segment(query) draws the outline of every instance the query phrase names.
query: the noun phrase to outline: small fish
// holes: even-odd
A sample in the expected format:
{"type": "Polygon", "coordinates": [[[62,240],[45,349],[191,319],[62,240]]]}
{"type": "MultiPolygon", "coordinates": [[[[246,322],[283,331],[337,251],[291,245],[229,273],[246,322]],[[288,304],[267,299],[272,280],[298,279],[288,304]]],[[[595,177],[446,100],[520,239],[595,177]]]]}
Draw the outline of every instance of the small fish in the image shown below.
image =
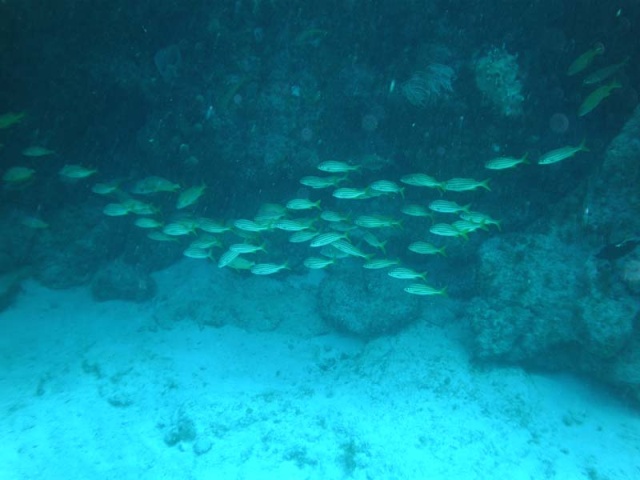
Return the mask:
{"type": "Polygon", "coordinates": [[[439,223],[432,226],[429,231],[434,234],[439,236],[452,237],[462,237],[466,240],[468,240],[468,235],[464,232],[462,232],[453,226],[448,224],[443,223],[439,223]]]}
{"type": "Polygon", "coordinates": [[[45,229],[49,227],[49,224],[37,217],[31,216],[24,216],[20,219],[20,223],[24,226],[31,229],[37,230],[41,229],[45,229]]]}
{"type": "Polygon", "coordinates": [[[398,279],[404,279],[408,280],[421,279],[424,281],[426,277],[426,273],[419,273],[410,268],[402,267],[397,267],[387,272],[388,276],[398,279]]]}
{"type": "Polygon", "coordinates": [[[370,259],[363,264],[363,268],[370,269],[382,269],[387,268],[391,266],[397,265],[401,262],[399,260],[383,259],[370,259]]]}
{"type": "Polygon", "coordinates": [[[327,210],[323,210],[320,215],[320,218],[328,222],[335,223],[340,222],[344,222],[349,220],[349,215],[341,214],[333,211],[327,210]]]}
{"type": "Polygon", "coordinates": [[[501,170],[513,168],[521,164],[527,164],[529,163],[527,159],[529,153],[525,153],[522,157],[518,158],[512,157],[498,157],[490,160],[485,163],[485,168],[492,170],[501,170]]]}
{"type": "Polygon", "coordinates": [[[623,86],[616,80],[613,80],[610,84],[601,86],[597,88],[587,96],[578,109],[578,116],[582,117],[593,110],[606,98],[610,95],[612,91],[623,86]]]}
{"type": "Polygon", "coordinates": [[[362,238],[366,243],[372,247],[380,250],[384,253],[386,253],[386,248],[387,240],[381,242],[373,233],[369,232],[365,232],[362,238]]]}
{"type": "Polygon", "coordinates": [[[400,181],[408,185],[422,187],[432,188],[443,189],[443,182],[439,182],[434,178],[428,175],[421,173],[414,173],[403,176],[400,181]]]}
{"type": "Polygon", "coordinates": [[[337,249],[332,247],[331,245],[328,245],[322,248],[321,248],[319,253],[325,257],[330,258],[335,260],[349,257],[349,255],[337,249]]]}
{"type": "Polygon", "coordinates": [[[270,225],[261,224],[251,220],[245,219],[238,219],[233,222],[234,227],[240,230],[250,232],[258,232],[265,231],[270,229],[270,225]]]}
{"type": "Polygon", "coordinates": [[[583,79],[583,85],[593,85],[601,82],[612,76],[627,65],[631,57],[626,57],[622,62],[602,68],[590,74],[583,79]]]}
{"type": "Polygon", "coordinates": [[[91,190],[95,193],[101,195],[108,195],[117,191],[119,187],[119,181],[110,181],[112,182],[98,183],[93,186],[91,190]]]}
{"type": "Polygon", "coordinates": [[[128,208],[124,205],[119,203],[111,203],[106,205],[103,209],[103,213],[108,216],[115,217],[128,215],[130,212],[128,208]]]}
{"type": "Polygon", "coordinates": [[[424,207],[420,205],[414,204],[410,204],[402,206],[401,212],[407,215],[417,217],[432,217],[432,214],[424,207]]]}
{"type": "Polygon", "coordinates": [[[203,217],[196,218],[196,227],[205,232],[217,234],[226,232],[232,229],[231,227],[215,220],[203,217]]]}
{"type": "Polygon", "coordinates": [[[461,192],[466,191],[472,191],[478,188],[483,188],[488,191],[492,191],[488,185],[489,179],[482,181],[478,181],[474,179],[470,178],[454,178],[444,182],[444,190],[449,191],[461,192]]]}
{"type": "Polygon", "coordinates": [[[286,208],[292,210],[307,210],[316,208],[318,209],[322,208],[320,206],[321,200],[314,202],[308,199],[299,198],[297,199],[293,199],[287,202],[286,208]]]}
{"type": "Polygon", "coordinates": [[[183,256],[194,259],[207,259],[211,258],[211,250],[208,250],[201,248],[193,246],[188,246],[183,252],[183,256]]]}
{"type": "Polygon", "coordinates": [[[187,225],[182,223],[169,223],[163,227],[162,232],[170,236],[182,236],[189,235],[194,233],[194,229],[191,225],[187,225]]]}
{"type": "Polygon", "coordinates": [[[0,130],[8,128],[19,123],[24,119],[26,115],[24,112],[16,113],[8,112],[0,115],[0,130]]]}
{"type": "Polygon", "coordinates": [[[263,263],[261,264],[256,264],[251,267],[250,272],[256,275],[270,275],[278,272],[285,269],[289,269],[288,264],[279,264],[263,263]]]}
{"type": "Polygon", "coordinates": [[[394,194],[399,193],[404,198],[404,188],[397,185],[395,182],[387,180],[378,180],[369,185],[368,189],[376,192],[388,194],[394,194]]]}
{"type": "Polygon", "coordinates": [[[590,150],[586,147],[585,140],[583,140],[580,145],[574,147],[572,146],[567,146],[552,150],[544,154],[539,158],[538,163],[540,165],[546,165],[556,163],[569,158],[575,155],[576,153],[584,151],[588,151],[590,150]]]}
{"type": "Polygon", "coordinates": [[[191,242],[190,245],[191,247],[203,249],[210,249],[214,247],[218,247],[222,246],[220,240],[216,237],[212,235],[208,234],[204,234],[191,242]]]}
{"type": "Polygon", "coordinates": [[[219,259],[218,264],[218,268],[223,268],[227,266],[233,262],[238,256],[239,258],[240,253],[231,250],[227,250],[227,251],[223,253],[219,259]]]}
{"type": "Polygon", "coordinates": [[[309,257],[303,261],[304,266],[310,269],[322,269],[336,262],[334,258],[309,257]]]}
{"type": "Polygon", "coordinates": [[[402,220],[396,220],[392,218],[374,215],[363,215],[356,218],[354,222],[356,225],[365,228],[377,228],[402,227],[402,220]]]}
{"type": "Polygon", "coordinates": [[[437,289],[433,287],[426,284],[416,283],[417,284],[412,284],[404,288],[405,292],[415,295],[424,296],[441,295],[446,296],[446,287],[441,289],[437,289]]]}
{"type": "Polygon", "coordinates": [[[455,214],[461,212],[469,212],[470,204],[462,206],[453,201],[443,200],[434,200],[429,205],[429,209],[436,212],[443,213],[450,213],[455,214]]]}
{"type": "Polygon", "coordinates": [[[240,256],[237,256],[229,262],[227,266],[235,270],[250,270],[255,264],[255,262],[251,261],[240,256]]]}
{"type": "Polygon", "coordinates": [[[277,229],[292,232],[300,231],[310,229],[312,226],[311,222],[306,221],[302,220],[288,219],[282,219],[273,223],[273,227],[277,229]]]}
{"type": "Polygon", "coordinates": [[[319,232],[310,230],[301,230],[293,233],[289,238],[289,242],[294,243],[303,243],[309,241],[319,235],[319,232]]]}
{"type": "Polygon", "coordinates": [[[158,213],[158,209],[152,205],[135,199],[127,199],[121,202],[131,213],[138,215],[152,215],[158,213]]]}
{"type": "Polygon", "coordinates": [[[348,164],[344,162],[336,161],[326,161],[321,163],[316,167],[320,170],[329,173],[344,173],[352,171],[357,171],[362,167],[348,164]]]}
{"type": "Polygon", "coordinates": [[[359,257],[363,258],[367,260],[372,256],[367,254],[366,254],[358,248],[347,241],[343,239],[331,243],[331,246],[348,255],[353,256],[359,257]]]}
{"type": "Polygon", "coordinates": [[[55,151],[44,147],[38,146],[30,146],[22,150],[22,155],[29,157],[40,157],[45,156],[52,155],[56,153],[55,151]]]}
{"type": "Polygon", "coordinates": [[[432,244],[427,242],[421,241],[417,241],[410,244],[408,248],[411,251],[418,254],[428,255],[439,254],[446,257],[445,246],[439,248],[432,244]]]}
{"type": "Polygon", "coordinates": [[[311,188],[316,189],[320,189],[332,187],[336,186],[340,183],[346,179],[346,176],[339,177],[335,176],[325,177],[307,176],[300,179],[300,183],[311,188]]]}
{"type": "Polygon", "coordinates": [[[567,71],[567,76],[572,76],[584,70],[591,64],[595,57],[604,53],[605,49],[604,45],[598,41],[593,47],[582,54],[573,61],[569,67],[567,71]]]}
{"type": "Polygon", "coordinates": [[[326,233],[320,234],[313,239],[310,244],[310,247],[319,248],[333,243],[339,240],[347,238],[347,234],[335,232],[328,232],[326,233]]]}
{"type": "Polygon", "coordinates": [[[59,171],[59,175],[65,178],[73,180],[83,179],[93,175],[98,171],[95,169],[87,168],[81,165],[73,164],[67,164],[59,171]]]}
{"type": "Polygon", "coordinates": [[[146,217],[141,217],[143,218],[139,218],[134,221],[134,225],[140,228],[147,229],[151,229],[158,228],[162,226],[162,222],[159,221],[155,219],[146,217]]]}
{"type": "Polygon", "coordinates": [[[204,185],[191,187],[181,192],[178,197],[176,205],[176,209],[183,209],[196,203],[198,200],[204,193],[207,187],[203,184],[204,185]]]}
{"type": "Polygon", "coordinates": [[[5,183],[10,184],[22,184],[27,182],[32,179],[35,173],[35,170],[27,167],[20,166],[16,166],[10,168],[4,173],[2,178],[5,183]]]}
{"type": "Polygon", "coordinates": [[[237,244],[232,244],[229,248],[230,251],[234,251],[240,254],[244,254],[253,253],[260,251],[267,252],[263,245],[257,245],[246,243],[239,243],[237,244]]]}
{"type": "Polygon", "coordinates": [[[486,225],[492,225],[496,226],[501,231],[501,221],[496,220],[488,215],[480,212],[470,211],[468,212],[464,212],[459,215],[461,219],[465,220],[479,224],[486,225]]]}
{"type": "Polygon", "coordinates": [[[332,194],[333,197],[340,199],[359,199],[368,198],[367,190],[363,189],[351,188],[340,188],[335,190],[332,194]]]}
{"type": "Polygon", "coordinates": [[[139,195],[148,195],[163,192],[174,192],[180,189],[180,185],[172,182],[164,178],[156,176],[150,176],[136,182],[130,192],[139,195]]]}
{"type": "Polygon", "coordinates": [[[471,233],[479,229],[487,231],[488,227],[484,224],[470,221],[466,220],[458,220],[451,224],[454,228],[461,232],[467,233],[471,233]]]}

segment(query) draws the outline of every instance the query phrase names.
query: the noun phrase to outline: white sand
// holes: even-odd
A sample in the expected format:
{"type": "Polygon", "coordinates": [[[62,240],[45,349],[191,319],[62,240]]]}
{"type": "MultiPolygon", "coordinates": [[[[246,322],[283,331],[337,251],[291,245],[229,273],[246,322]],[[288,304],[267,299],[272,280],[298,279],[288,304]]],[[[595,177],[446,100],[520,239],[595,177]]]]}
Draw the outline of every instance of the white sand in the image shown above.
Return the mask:
{"type": "MultiPolygon", "coordinates": [[[[157,321],[160,300],[141,305],[117,302],[95,303],[86,289],[51,291],[29,281],[14,306],[0,314],[0,480],[52,479],[428,479],[640,479],[640,416],[600,387],[569,376],[531,374],[516,368],[477,366],[468,361],[460,325],[432,326],[424,319],[397,335],[365,343],[327,331],[314,309],[313,278],[299,286],[290,280],[266,278],[247,283],[218,274],[215,291],[231,298],[247,285],[256,288],[256,281],[290,294],[289,300],[268,304],[268,296],[243,291],[240,317],[269,310],[268,316],[282,319],[276,330],[203,326],[192,320],[157,321]]],[[[184,263],[158,275],[160,293],[182,295],[185,304],[190,301],[184,263]]]]}

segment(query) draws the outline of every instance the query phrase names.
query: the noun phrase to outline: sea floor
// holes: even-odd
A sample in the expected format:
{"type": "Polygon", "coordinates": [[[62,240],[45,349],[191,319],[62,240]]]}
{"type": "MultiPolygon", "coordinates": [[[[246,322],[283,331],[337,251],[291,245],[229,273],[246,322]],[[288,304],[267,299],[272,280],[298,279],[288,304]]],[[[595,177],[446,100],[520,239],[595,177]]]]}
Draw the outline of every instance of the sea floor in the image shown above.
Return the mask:
{"type": "MultiPolygon", "coordinates": [[[[269,315],[286,319],[270,330],[228,325],[216,328],[190,320],[158,321],[158,303],[94,302],[87,288],[53,292],[29,280],[14,305],[0,314],[0,476],[1,480],[56,479],[324,479],[640,479],[640,415],[598,385],[566,375],[535,374],[511,367],[474,365],[465,351],[462,325],[421,320],[399,334],[364,342],[321,328],[309,288],[298,291],[287,282],[292,297],[271,307],[269,315]]],[[[190,281],[180,274],[182,265],[156,275],[161,295],[181,294],[190,281]]],[[[265,296],[243,295],[242,315],[264,311],[265,296]]],[[[233,295],[239,284],[220,280],[215,287],[219,295],[233,295]]],[[[270,278],[266,282],[286,282],[270,278]]]]}

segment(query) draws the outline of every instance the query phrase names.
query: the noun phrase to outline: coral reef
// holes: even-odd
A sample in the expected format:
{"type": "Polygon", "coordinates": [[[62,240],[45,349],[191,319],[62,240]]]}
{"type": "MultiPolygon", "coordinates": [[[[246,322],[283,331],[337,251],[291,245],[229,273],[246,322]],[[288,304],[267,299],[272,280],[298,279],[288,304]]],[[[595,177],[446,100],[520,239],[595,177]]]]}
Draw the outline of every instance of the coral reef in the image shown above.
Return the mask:
{"type": "Polygon", "coordinates": [[[431,64],[425,69],[415,73],[405,82],[400,87],[401,93],[408,102],[415,106],[424,107],[434,102],[439,98],[447,95],[453,92],[453,81],[455,77],[455,72],[451,67],[441,64],[431,64]]]}
{"type": "Polygon", "coordinates": [[[638,314],[636,302],[628,296],[608,296],[603,290],[603,281],[588,250],[576,255],[575,247],[567,245],[557,236],[519,234],[495,238],[484,243],[479,252],[480,264],[476,277],[483,296],[471,301],[470,323],[473,333],[474,351],[479,358],[523,363],[530,366],[554,369],[566,369],[601,376],[603,364],[610,364],[629,345],[634,334],[634,323],[638,314]]]}
{"type": "Polygon", "coordinates": [[[503,48],[493,48],[476,60],[474,67],[476,84],[479,89],[499,112],[508,117],[518,116],[523,113],[523,107],[524,97],[522,93],[522,86],[518,72],[518,65],[516,56],[510,54],[503,48]]]}

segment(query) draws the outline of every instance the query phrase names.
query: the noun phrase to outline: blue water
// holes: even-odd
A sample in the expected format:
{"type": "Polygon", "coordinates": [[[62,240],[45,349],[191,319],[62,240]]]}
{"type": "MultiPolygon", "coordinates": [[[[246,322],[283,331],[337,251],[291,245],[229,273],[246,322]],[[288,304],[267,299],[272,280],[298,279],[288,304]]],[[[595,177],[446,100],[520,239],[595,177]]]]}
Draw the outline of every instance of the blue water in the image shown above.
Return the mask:
{"type": "Polygon", "coordinates": [[[637,478],[640,473],[638,298],[640,294],[638,179],[640,151],[637,50],[638,4],[576,6],[559,2],[297,2],[157,2],[136,4],[70,1],[44,6],[19,1],[0,4],[0,225],[0,297],[2,478],[390,478],[637,478]]]}

